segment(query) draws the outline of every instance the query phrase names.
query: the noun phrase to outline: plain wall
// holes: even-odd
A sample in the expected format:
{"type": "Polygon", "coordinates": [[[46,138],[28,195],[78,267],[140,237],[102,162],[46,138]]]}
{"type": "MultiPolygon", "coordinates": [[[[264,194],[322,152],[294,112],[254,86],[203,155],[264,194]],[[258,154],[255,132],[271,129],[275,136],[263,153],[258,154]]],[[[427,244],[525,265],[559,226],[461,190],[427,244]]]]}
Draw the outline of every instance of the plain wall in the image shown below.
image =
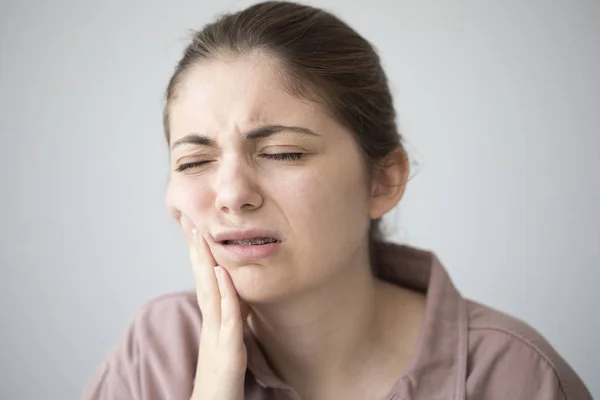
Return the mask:
{"type": "MultiPolygon", "coordinates": [[[[600,3],[593,0],[548,0],[363,1],[324,0],[311,2],[337,13],[377,46],[392,84],[402,131],[416,165],[404,201],[386,220],[396,227],[392,239],[436,251],[463,295],[517,316],[539,330],[576,370],[596,397],[600,397],[600,275],[598,263],[600,256],[600,3]]],[[[168,177],[168,154],[161,127],[162,93],[188,38],[188,29],[199,28],[217,13],[251,4],[199,0],[141,1],[2,1],[0,7],[0,268],[0,399],[74,399],[124,331],[135,311],[148,299],[170,291],[193,288],[186,245],[178,229],[165,213],[164,192],[168,177]]]]}

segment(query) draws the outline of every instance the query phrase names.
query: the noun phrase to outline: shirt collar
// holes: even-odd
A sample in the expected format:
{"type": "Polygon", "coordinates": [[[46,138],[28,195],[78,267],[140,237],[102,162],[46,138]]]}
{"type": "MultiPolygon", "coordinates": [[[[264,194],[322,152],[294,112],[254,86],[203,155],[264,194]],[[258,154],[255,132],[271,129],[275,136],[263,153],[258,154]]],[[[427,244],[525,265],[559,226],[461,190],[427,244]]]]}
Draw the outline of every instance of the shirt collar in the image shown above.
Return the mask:
{"type": "Polygon", "coordinates": [[[434,253],[406,246],[386,242],[381,249],[381,277],[393,283],[426,293],[426,305],[418,345],[413,359],[404,375],[397,382],[393,391],[397,399],[463,399],[465,390],[467,359],[467,331],[468,325],[465,302],[451,281],[447,273],[434,253]]]}

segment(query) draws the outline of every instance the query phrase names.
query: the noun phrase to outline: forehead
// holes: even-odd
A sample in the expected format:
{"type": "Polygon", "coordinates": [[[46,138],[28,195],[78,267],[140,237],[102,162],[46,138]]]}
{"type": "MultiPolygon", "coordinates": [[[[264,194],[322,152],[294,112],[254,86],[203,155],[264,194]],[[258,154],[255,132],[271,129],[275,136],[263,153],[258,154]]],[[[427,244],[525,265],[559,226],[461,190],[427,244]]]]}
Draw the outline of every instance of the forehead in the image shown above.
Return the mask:
{"type": "Polygon", "coordinates": [[[233,58],[223,58],[199,63],[187,73],[171,106],[170,117],[170,129],[172,141],[191,132],[203,130],[207,133],[235,128],[244,129],[260,124],[280,124],[304,122],[304,125],[323,125],[331,121],[320,105],[289,94],[282,83],[281,65],[275,59],[259,54],[254,54],[246,56],[233,58]]]}

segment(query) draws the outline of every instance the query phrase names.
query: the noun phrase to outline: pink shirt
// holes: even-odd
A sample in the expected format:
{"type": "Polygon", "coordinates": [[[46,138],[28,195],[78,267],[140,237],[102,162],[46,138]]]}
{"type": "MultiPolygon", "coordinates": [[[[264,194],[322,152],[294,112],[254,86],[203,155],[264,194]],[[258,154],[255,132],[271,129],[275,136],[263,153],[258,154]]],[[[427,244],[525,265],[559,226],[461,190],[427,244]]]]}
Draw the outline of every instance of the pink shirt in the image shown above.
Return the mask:
{"type": "MultiPolygon", "coordinates": [[[[388,281],[427,293],[426,307],[417,350],[409,368],[397,380],[385,398],[376,400],[567,400],[590,400],[591,396],[583,383],[573,370],[538,332],[519,320],[461,297],[438,260],[432,253],[390,243],[382,249],[381,277],[388,281]]],[[[194,292],[182,292],[159,297],[143,306],[129,327],[122,340],[101,365],[83,393],[83,400],[186,400],[190,398],[195,371],[201,319],[194,292]]],[[[294,390],[272,371],[250,331],[246,329],[244,338],[248,351],[248,366],[245,383],[245,400],[301,400],[294,390]]]]}

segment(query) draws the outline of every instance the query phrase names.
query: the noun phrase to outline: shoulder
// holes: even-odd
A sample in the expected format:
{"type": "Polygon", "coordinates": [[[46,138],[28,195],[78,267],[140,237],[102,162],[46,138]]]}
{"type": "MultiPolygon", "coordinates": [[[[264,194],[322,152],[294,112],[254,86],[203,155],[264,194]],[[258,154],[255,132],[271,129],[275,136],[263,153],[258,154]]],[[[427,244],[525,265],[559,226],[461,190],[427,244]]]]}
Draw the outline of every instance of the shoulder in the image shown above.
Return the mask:
{"type": "Polygon", "coordinates": [[[535,398],[544,399],[586,400],[592,398],[584,384],[568,364],[539,332],[524,322],[499,311],[471,301],[466,301],[468,320],[468,352],[467,391],[474,398],[498,399],[502,398],[523,399],[535,398]]]}
{"type": "Polygon", "coordinates": [[[133,319],[132,324],[144,329],[141,332],[156,334],[164,334],[169,332],[165,330],[167,324],[172,327],[179,329],[183,329],[187,327],[200,327],[201,319],[201,315],[198,306],[195,292],[191,291],[180,291],[162,295],[154,298],[144,303],[139,309],[133,319]]]}
{"type": "Polygon", "coordinates": [[[168,354],[177,354],[178,351],[187,352],[190,346],[196,346],[201,326],[201,314],[196,301],[196,294],[190,290],[166,294],[152,299],[142,305],[133,318],[125,334],[125,338],[134,341],[137,348],[137,355],[142,357],[144,352],[166,350],[168,345],[168,354]]]}
{"type": "Polygon", "coordinates": [[[107,356],[86,387],[83,398],[87,400],[97,400],[112,399],[119,394],[124,394],[124,398],[132,398],[157,399],[164,395],[182,392],[183,398],[191,388],[196,361],[201,323],[201,315],[197,305],[195,293],[182,291],[159,296],[148,301],[139,308],[118,343],[107,356]]]}
{"type": "Polygon", "coordinates": [[[196,296],[194,292],[182,291],[163,295],[152,299],[142,305],[132,320],[124,336],[125,343],[130,343],[132,355],[136,358],[147,358],[152,357],[152,353],[159,353],[163,356],[176,357],[188,357],[190,350],[197,350],[201,321],[201,314],[196,301],[196,296]]]}

